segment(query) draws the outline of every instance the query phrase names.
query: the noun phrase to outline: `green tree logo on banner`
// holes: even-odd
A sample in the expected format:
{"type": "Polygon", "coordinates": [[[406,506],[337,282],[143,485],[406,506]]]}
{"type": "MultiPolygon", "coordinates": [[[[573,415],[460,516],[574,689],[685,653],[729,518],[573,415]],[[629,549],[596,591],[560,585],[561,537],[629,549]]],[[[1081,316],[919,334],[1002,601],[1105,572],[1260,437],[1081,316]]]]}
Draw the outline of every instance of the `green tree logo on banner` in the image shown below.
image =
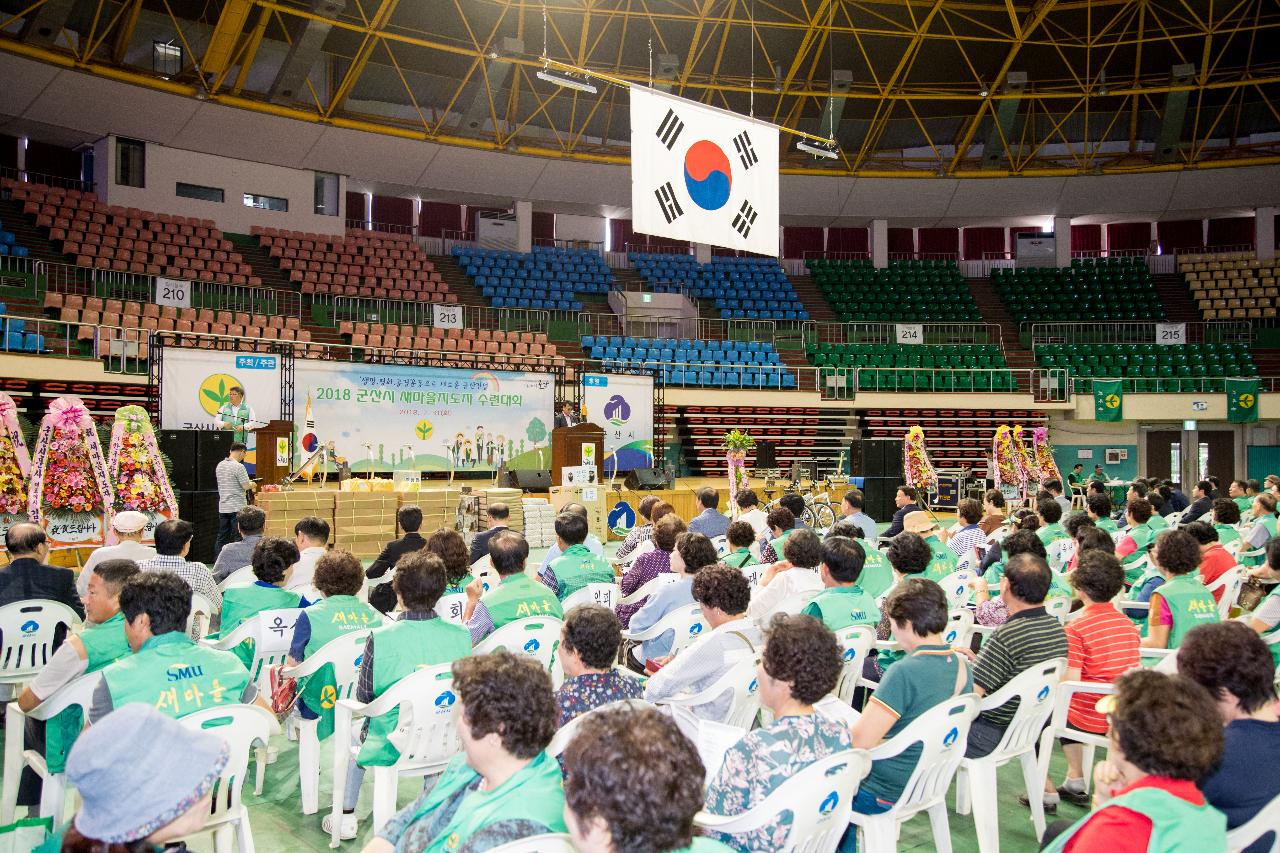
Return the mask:
{"type": "Polygon", "coordinates": [[[536,446],[545,440],[547,436],[547,430],[545,425],[539,418],[535,417],[530,422],[526,431],[527,438],[532,445],[536,446]]]}

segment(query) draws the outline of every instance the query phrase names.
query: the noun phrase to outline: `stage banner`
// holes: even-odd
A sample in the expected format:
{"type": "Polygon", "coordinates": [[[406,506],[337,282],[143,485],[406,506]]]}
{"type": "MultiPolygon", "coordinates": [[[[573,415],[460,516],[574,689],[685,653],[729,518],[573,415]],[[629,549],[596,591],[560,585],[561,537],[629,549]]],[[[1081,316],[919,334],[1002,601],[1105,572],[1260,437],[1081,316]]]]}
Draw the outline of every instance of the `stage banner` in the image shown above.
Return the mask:
{"type": "MultiPolygon", "coordinates": [[[[166,347],[163,354],[161,388],[161,429],[216,429],[218,410],[230,402],[229,389],[234,386],[243,387],[245,394],[244,404],[250,408],[250,418],[263,422],[279,419],[281,390],[280,357],[271,355],[166,347]]],[[[252,467],[256,460],[256,445],[253,432],[248,432],[246,464],[252,467]]]]}
{"type": "Polygon", "coordinates": [[[637,86],[630,87],[632,210],[634,232],[753,252],[776,257],[779,253],[779,131],[774,125],[731,112],[637,86]]]}
{"type": "Polygon", "coordinates": [[[605,457],[602,464],[605,476],[610,477],[618,471],[653,468],[653,381],[652,376],[585,374],[582,379],[582,398],[587,420],[603,429],[605,457]]]}
{"type": "Polygon", "coordinates": [[[399,365],[344,364],[325,361],[299,360],[295,362],[295,412],[310,412],[299,425],[295,466],[322,444],[333,440],[337,454],[348,459],[353,473],[401,471],[492,471],[505,463],[509,470],[547,468],[551,463],[550,436],[554,413],[554,376],[539,373],[428,368],[399,365]]]}

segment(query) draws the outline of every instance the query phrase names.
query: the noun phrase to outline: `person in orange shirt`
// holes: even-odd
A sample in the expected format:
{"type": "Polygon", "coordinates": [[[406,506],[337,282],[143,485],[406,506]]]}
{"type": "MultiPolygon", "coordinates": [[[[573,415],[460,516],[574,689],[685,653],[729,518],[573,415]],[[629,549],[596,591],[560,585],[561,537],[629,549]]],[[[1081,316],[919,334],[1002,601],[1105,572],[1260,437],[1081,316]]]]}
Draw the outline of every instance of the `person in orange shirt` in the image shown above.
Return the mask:
{"type": "MultiPolygon", "coordinates": [[[[1234,568],[1237,564],[1236,558],[1222,546],[1216,529],[1211,524],[1201,521],[1196,521],[1178,528],[1188,533],[1200,544],[1201,556],[1200,568],[1201,582],[1208,587],[1224,574],[1234,568]]],[[[1220,601],[1224,589],[1212,590],[1215,601],[1220,601]]]]}

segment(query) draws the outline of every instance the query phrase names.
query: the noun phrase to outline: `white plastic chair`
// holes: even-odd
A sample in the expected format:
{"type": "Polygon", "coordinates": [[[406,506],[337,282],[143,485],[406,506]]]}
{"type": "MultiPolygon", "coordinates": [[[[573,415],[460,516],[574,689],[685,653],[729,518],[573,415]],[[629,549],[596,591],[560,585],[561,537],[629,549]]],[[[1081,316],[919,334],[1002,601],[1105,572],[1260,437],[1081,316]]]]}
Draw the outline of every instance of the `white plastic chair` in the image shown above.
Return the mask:
{"type": "Polygon", "coordinates": [[[11,685],[15,695],[20,687],[40,672],[55,652],[55,638],[59,626],[65,626],[67,635],[80,627],[83,621],[71,608],[60,602],[38,599],[0,605],[0,685],[11,685]]]}
{"type": "Polygon", "coordinates": [[[1049,724],[1041,733],[1037,764],[1038,786],[1035,790],[1043,791],[1050,772],[1049,764],[1055,739],[1066,740],[1082,744],[1084,748],[1083,765],[1083,777],[1087,792],[1092,779],[1093,754],[1096,748],[1109,749],[1108,735],[1085,732],[1067,725],[1067,715],[1071,699],[1078,693],[1102,695],[1112,695],[1116,692],[1113,684],[1103,682],[1063,681],[1059,683],[1049,724]]]}
{"type": "MultiPolygon", "coordinates": [[[[856,688],[863,683],[863,670],[865,661],[875,646],[876,634],[874,626],[860,625],[847,627],[836,631],[836,637],[842,648],[842,667],[840,677],[834,694],[845,704],[851,704],[856,688]]],[[[864,686],[874,687],[874,683],[867,682],[864,686]]]]}
{"type": "Polygon", "coordinates": [[[674,634],[670,654],[676,654],[695,640],[708,628],[700,604],[695,603],[682,606],[670,612],[651,627],[642,631],[623,630],[622,635],[623,639],[638,643],[656,638],[669,631],[674,634]]]}
{"type": "MultiPolygon", "coordinates": [[[[352,695],[358,675],[364,646],[371,631],[361,630],[347,633],[328,642],[297,666],[284,669],[284,676],[301,680],[315,674],[328,663],[333,666],[334,684],[336,688],[335,703],[352,695]]],[[[304,719],[297,717],[299,732],[299,777],[303,814],[315,814],[318,810],[318,793],[320,773],[318,719],[304,719]]],[[[311,709],[318,712],[322,709],[311,709]]]]}
{"type": "Polygon", "coordinates": [[[746,833],[769,825],[785,813],[792,815],[785,841],[769,849],[782,853],[834,853],[848,825],[852,802],[861,781],[870,770],[871,760],[866,750],[850,749],[819,759],[783,782],[762,801],[749,810],[728,817],[700,811],[695,817],[695,825],[713,831],[730,834],[746,833]]]}
{"type": "Polygon", "coordinates": [[[710,541],[716,549],[717,556],[722,557],[728,553],[727,535],[720,535],[710,539],[710,541]]]}
{"type": "Polygon", "coordinates": [[[1068,538],[1054,540],[1047,547],[1048,562],[1050,569],[1060,573],[1069,562],[1076,550],[1076,542],[1068,538]]]}
{"type": "Polygon", "coordinates": [[[397,788],[400,777],[426,776],[441,772],[461,748],[453,713],[457,696],[453,689],[451,663],[417,670],[406,676],[371,703],[361,704],[352,699],[339,700],[335,710],[335,740],[333,766],[332,830],[330,847],[339,847],[348,766],[360,752],[360,744],[351,742],[359,719],[376,717],[398,709],[397,726],[389,738],[400,754],[393,765],[372,767],[373,783],[373,831],[378,832],[397,810],[397,788]]]}
{"type": "Polygon", "coordinates": [[[219,777],[213,800],[212,812],[200,832],[213,832],[216,850],[220,853],[231,853],[230,834],[234,827],[238,853],[255,853],[248,808],[241,799],[251,750],[265,748],[269,738],[280,731],[279,723],[270,712],[258,705],[229,705],[203,710],[183,717],[179,720],[186,728],[219,736],[228,744],[230,757],[219,777]]]}
{"type": "Polygon", "coordinates": [[[208,596],[192,591],[191,610],[187,622],[187,633],[201,638],[208,633],[212,622],[212,618],[215,611],[211,601],[208,596]]]}
{"type": "Polygon", "coordinates": [[[205,639],[200,642],[206,646],[227,651],[234,649],[246,640],[253,640],[253,658],[249,667],[250,676],[262,695],[270,695],[268,671],[271,666],[285,663],[298,616],[304,611],[300,608],[286,608],[261,611],[243,622],[228,635],[220,639],[205,639]]]}
{"type": "Polygon", "coordinates": [[[966,571],[955,571],[938,582],[948,599],[948,607],[953,610],[967,606],[972,591],[970,583],[976,575],[972,572],[966,571]]]}
{"type": "Polygon", "coordinates": [[[553,616],[523,618],[502,626],[486,637],[474,649],[474,655],[486,654],[505,649],[517,653],[522,653],[535,658],[546,669],[551,670],[559,643],[563,624],[562,620],[553,616]]]}
{"type": "Polygon", "coordinates": [[[943,635],[944,642],[952,647],[969,648],[972,640],[972,636],[975,630],[974,613],[966,607],[952,608],[948,616],[948,625],[943,635]]]}
{"type": "Polygon", "coordinates": [[[1047,614],[1053,616],[1058,619],[1061,623],[1065,623],[1070,612],[1072,599],[1059,595],[1045,599],[1044,606],[1047,614]]]}
{"type": "Polygon", "coordinates": [[[556,833],[532,836],[490,849],[490,853],[575,853],[575,849],[568,834],[560,834],[556,833]]]}
{"type": "Polygon", "coordinates": [[[1233,853],[1243,850],[1264,837],[1269,831],[1272,835],[1272,841],[1267,853],[1280,853],[1280,794],[1260,810],[1254,817],[1244,824],[1227,833],[1227,849],[1233,853]]]}
{"type": "Polygon", "coordinates": [[[583,713],[571,720],[559,729],[546,749],[547,754],[552,757],[557,757],[561,755],[575,736],[584,719],[603,712],[612,711],[624,708],[639,709],[654,706],[643,699],[625,699],[604,704],[583,713]]]}
{"type": "Polygon", "coordinates": [[[620,591],[617,583],[598,582],[588,584],[566,597],[562,603],[563,610],[567,612],[574,607],[584,605],[598,605],[612,610],[620,597],[620,591]]]}
{"type": "Polygon", "coordinates": [[[659,574],[628,595],[621,598],[617,603],[621,605],[637,603],[666,585],[677,582],[681,577],[675,572],[664,572],[659,574]]]}
{"type": "Polygon", "coordinates": [[[1238,565],[1223,574],[1212,583],[1207,586],[1207,590],[1212,594],[1217,591],[1221,590],[1221,595],[1218,600],[1217,605],[1220,620],[1226,620],[1229,616],[1230,610],[1236,603],[1242,589],[1246,570],[1243,566],[1238,565]]]}
{"type": "Polygon", "coordinates": [[[939,704],[918,718],[891,740],[872,749],[869,754],[873,762],[897,756],[913,745],[920,744],[921,751],[914,770],[897,802],[889,811],[874,816],[851,811],[850,822],[862,831],[865,844],[859,848],[867,853],[895,853],[901,824],[923,810],[929,814],[935,850],[939,853],[951,853],[952,848],[945,797],[965,751],[969,728],[979,700],[974,694],[965,694],[939,704]]]}
{"type": "Polygon", "coordinates": [[[693,708],[707,704],[721,697],[727,692],[732,693],[728,709],[724,718],[714,721],[746,730],[751,728],[760,709],[759,695],[756,668],[760,659],[759,651],[753,653],[741,652],[733,654],[736,659],[722,675],[708,687],[693,694],[681,695],[664,699],[657,703],[684,709],[695,716],[693,708]]]}
{"type": "Polygon", "coordinates": [[[459,625],[463,623],[463,616],[467,602],[467,596],[464,592],[442,595],[434,608],[437,616],[449,623],[459,625]]]}
{"type": "Polygon", "coordinates": [[[251,585],[256,582],[257,578],[253,571],[252,566],[245,566],[234,571],[218,583],[219,591],[223,592],[230,587],[251,585]]]}
{"type": "Polygon", "coordinates": [[[960,763],[956,797],[956,814],[968,814],[972,810],[980,853],[998,853],[1000,846],[996,802],[992,794],[997,789],[996,774],[998,768],[1016,758],[1020,762],[1036,836],[1042,836],[1045,829],[1042,792],[1044,786],[1036,787],[1038,779],[1035,751],[1038,737],[1053,710],[1052,695],[1066,668],[1066,659],[1056,658],[1025,670],[994,693],[981,699],[978,706],[979,712],[996,709],[1017,698],[1018,707],[998,746],[989,755],[979,758],[964,758],[960,763]]]}
{"type": "Polygon", "coordinates": [[[24,767],[31,767],[41,778],[42,784],[39,815],[43,817],[52,817],[56,827],[62,823],[66,784],[65,772],[53,774],[49,772],[45,757],[37,751],[25,749],[25,718],[48,721],[68,708],[78,706],[81,711],[81,723],[87,718],[92,695],[100,680],[100,673],[96,672],[79,677],[48,697],[29,712],[24,713],[15,700],[6,705],[5,743],[3,773],[3,797],[0,801],[0,825],[6,825],[14,821],[20,776],[24,767]]]}

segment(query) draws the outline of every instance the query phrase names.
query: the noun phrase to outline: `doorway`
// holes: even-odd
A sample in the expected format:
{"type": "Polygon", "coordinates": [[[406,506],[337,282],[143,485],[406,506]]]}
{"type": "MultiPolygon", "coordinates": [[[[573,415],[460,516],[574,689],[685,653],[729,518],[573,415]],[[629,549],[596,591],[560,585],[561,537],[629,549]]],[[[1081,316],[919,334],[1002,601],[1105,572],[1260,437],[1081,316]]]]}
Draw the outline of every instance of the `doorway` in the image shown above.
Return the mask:
{"type": "Polygon", "coordinates": [[[1235,432],[1230,430],[1216,430],[1208,431],[1202,430],[1198,432],[1200,477],[1217,476],[1225,489],[1226,485],[1237,476],[1235,468],[1235,432]]]}
{"type": "Polygon", "coordinates": [[[1183,432],[1179,430],[1153,430],[1146,433],[1146,476],[1163,480],[1167,479],[1182,483],[1180,457],[1183,432]]]}

